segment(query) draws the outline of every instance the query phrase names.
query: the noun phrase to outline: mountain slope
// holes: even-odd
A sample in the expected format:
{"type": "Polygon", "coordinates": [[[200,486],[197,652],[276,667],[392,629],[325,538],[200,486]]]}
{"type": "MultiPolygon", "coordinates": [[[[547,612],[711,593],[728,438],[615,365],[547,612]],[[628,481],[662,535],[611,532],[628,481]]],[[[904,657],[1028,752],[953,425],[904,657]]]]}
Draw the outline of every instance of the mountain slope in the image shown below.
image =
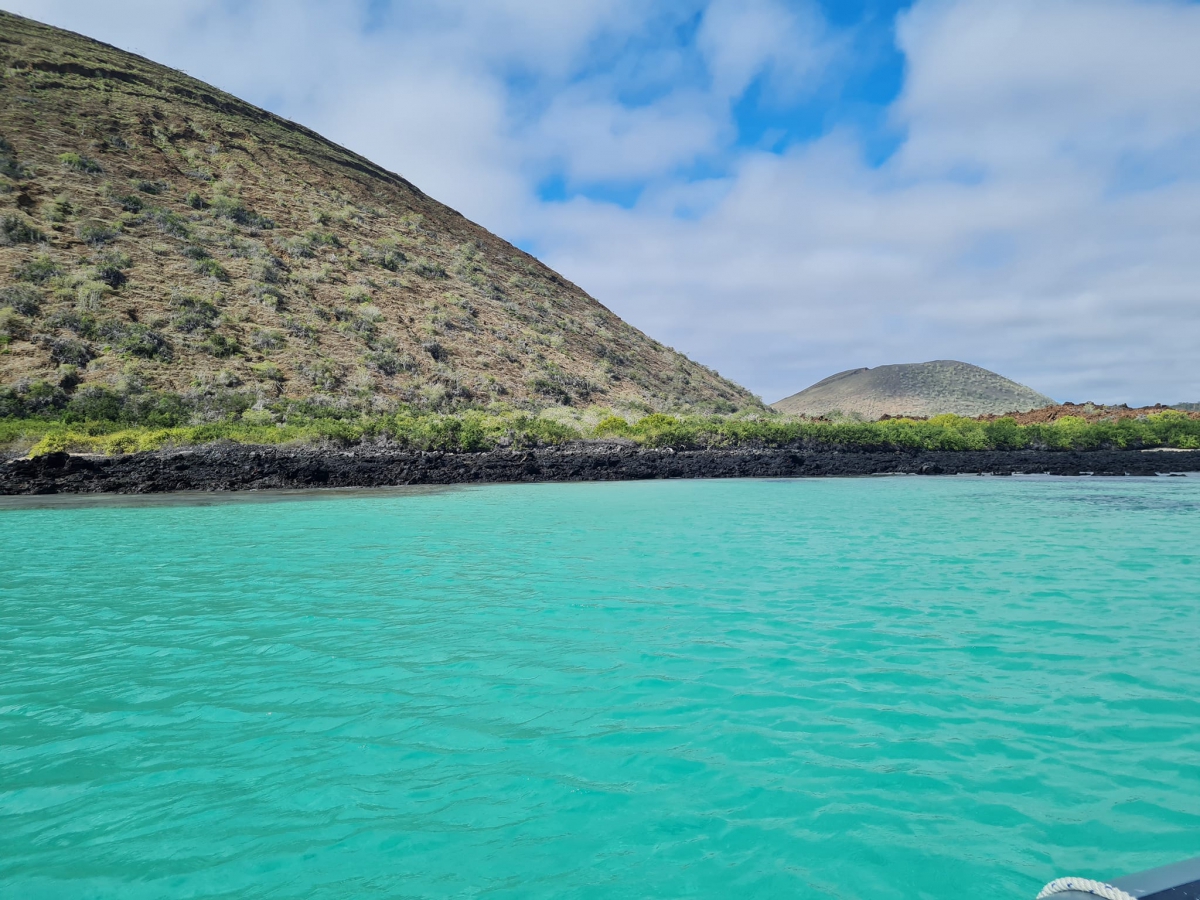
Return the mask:
{"type": "Polygon", "coordinates": [[[759,403],[743,389],[652,340],[532,257],[427,196],[409,182],[311,132],[180,73],[87,38],[0,12],[0,335],[0,386],[35,410],[39,399],[106,384],[127,392],[169,391],[219,411],[231,396],[265,399],[308,398],[320,404],[384,408],[402,401],[436,409],[497,400],[522,406],[576,404],[729,410],[759,403]]]}
{"type": "Polygon", "coordinates": [[[829,377],[798,393],[772,404],[775,410],[793,415],[822,416],[836,411],[846,415],[856,415],[873,420],[885,416],[932,416],[947,413],[969,416],[1021,412],[1053,404],[1054,400],[986,369],[958,361],[940,360],[915,364],[901,364],[849,370],[829,377]]]}

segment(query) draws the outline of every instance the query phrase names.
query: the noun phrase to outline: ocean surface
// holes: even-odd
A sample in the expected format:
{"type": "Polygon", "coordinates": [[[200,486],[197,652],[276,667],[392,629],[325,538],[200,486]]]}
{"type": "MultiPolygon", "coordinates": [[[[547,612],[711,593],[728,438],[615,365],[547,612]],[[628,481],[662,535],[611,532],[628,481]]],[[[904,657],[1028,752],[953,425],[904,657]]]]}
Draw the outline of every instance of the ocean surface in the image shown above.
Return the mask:
{"type": "Polygon", "coordinates": [[[1200,478],[1076,479],[978,477],[665,482],[378,491],[137,501],[6,500],[0,506],[0,898],[900,898],[1029,897],[1056,875],[1110,877],[1200,854],[1200,478]]]}

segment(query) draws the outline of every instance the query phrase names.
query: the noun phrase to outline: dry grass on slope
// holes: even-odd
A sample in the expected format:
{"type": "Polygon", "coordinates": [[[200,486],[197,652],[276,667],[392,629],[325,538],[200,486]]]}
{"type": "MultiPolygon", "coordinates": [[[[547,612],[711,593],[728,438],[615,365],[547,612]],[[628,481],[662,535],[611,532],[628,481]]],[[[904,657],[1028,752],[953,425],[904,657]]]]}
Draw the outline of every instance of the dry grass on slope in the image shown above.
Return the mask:
{"type": "Polygon", "coordinates": [[[0,12],[0,304],[0,386],[43,379],[68,386],[133,382],[162,392],[251,391],[263,398],[305,397],[377,407],[403,402],[439,409],[498,400],[519,405],[566,404],[728,410],[759,405],[748,392],[644,335],[535,259],[427,196],[408,182],[313,133],[170,69],[80,36],[0,12]]]}

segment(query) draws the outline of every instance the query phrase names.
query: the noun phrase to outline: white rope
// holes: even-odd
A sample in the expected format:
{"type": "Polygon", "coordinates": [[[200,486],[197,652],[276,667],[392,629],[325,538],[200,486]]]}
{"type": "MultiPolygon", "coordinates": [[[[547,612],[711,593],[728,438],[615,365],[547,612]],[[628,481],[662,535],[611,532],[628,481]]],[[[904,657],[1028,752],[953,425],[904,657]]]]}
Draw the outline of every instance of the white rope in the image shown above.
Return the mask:
{"type": "Polygon", "coordinates": [[[1037,900],[1045,900],[1056,894],[1073,891],[1089,894],[1110,900],[1137,900],[1132,895],[1112,885],[1093,880],[1075,877],[1066,877],[1056,879],[1047,884],[1037,896],[1037,900]]]}

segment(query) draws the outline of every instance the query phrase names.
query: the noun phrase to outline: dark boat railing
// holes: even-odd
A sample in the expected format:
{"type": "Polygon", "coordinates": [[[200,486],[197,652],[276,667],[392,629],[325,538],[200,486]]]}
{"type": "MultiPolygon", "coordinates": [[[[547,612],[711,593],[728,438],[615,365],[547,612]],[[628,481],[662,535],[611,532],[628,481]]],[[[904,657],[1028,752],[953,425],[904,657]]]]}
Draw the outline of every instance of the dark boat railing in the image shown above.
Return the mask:
{"type": "Polygon", "coordinates": [[[1043,900],[1094,900],[1099,897],[1111,900],[1200,900],[1200,857],[1118,878],[1106,883],[1082,878],[1059,878],[1046,886],[1038,896],[1043,900]]]}

